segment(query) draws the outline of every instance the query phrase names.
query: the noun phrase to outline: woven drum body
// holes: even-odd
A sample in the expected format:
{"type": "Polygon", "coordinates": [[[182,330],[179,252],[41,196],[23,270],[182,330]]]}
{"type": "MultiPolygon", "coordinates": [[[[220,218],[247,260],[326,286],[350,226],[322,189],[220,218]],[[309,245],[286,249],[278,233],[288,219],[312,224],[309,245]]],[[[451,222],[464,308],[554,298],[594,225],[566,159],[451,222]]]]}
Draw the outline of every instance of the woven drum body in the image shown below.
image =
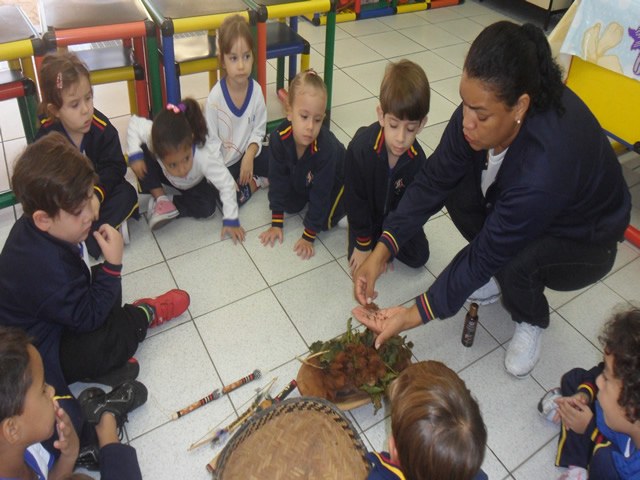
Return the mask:
{"type": "Polygon", "coordinates": [[[258,414],[242,427],[224,448],[219,457],[214,477],[219,480],[282,479],[322,479],[333,480],[341,478],[357,480],[367,478],[369,469],[365,446],[350,422],[339,409],[326,400],[308,397],[303,397],[283,401],[258,414]]]}

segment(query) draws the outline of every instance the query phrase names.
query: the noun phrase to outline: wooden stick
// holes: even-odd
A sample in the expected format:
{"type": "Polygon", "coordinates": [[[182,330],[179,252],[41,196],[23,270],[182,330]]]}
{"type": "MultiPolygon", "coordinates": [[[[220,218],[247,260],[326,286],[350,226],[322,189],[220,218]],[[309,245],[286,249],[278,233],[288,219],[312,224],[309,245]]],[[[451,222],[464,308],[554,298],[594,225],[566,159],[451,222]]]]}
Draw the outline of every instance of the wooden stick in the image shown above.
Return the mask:
{"type": "Polygon", "coordinates": [[[254,372],[230,384],[223,387],[222,390],[216,389],[208,395],[180,410],[172,414],[171,419],[175,420],[215,400],[247,383],[260,378],[261,374],[260,370],[255,370],[254,372]]]}

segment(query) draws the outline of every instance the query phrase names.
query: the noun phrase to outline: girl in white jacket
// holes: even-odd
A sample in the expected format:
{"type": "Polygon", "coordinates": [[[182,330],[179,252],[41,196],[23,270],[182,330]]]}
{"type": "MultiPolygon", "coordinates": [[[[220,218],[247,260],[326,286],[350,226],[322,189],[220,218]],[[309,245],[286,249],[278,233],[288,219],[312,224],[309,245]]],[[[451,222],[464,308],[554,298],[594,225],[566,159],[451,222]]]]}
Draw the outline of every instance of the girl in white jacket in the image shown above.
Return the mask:
{"type": "Polygon", "coordinates": [[[222,237],[230,236],[234,243],[244,240],[245,233],[239,222],[235,181],[224,164],[207,143],[207,124],[199,104],[193,99],[187,98],[177,105],[169,104],[151,121],[134,115],[130,120],[128,131],[128,151],[129,165],[138,177],[143,193],[150,193],[152,197],[147,214],[151,230],[157,229],[178,216],[201,218],[206,218],[214,215],[218,199],[222,201],[223,217],[222,237]],[[170,200],[166,195],[163,185],[171,185],[181,193],[170,200]]]}

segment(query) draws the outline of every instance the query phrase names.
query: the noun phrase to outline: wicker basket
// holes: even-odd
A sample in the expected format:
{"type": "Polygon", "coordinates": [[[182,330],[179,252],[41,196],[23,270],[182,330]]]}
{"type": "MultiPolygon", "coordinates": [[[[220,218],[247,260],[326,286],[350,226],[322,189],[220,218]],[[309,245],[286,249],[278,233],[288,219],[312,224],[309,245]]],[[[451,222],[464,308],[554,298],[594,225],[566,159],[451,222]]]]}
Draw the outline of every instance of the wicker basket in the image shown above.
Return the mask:
{"type": "Polygon", "coordinates": [[[303,397],[283,401],[259,413],[242,427],[219,454],[213,478],[222,480],[281,479],[323,479],[332,480],[340,478],[356,479],[367,479],[369,467],[366,457],[366,448],[350,422],[340,410],[326,400],[310,397],[303,397]]]}

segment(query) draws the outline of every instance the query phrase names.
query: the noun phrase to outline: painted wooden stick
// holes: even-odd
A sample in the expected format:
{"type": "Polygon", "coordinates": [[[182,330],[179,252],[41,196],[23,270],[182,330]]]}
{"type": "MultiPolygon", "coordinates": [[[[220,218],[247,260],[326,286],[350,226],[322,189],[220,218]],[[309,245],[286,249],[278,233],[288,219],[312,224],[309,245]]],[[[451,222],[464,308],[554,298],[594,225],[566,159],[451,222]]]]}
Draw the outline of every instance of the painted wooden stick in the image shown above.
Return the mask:
{"type": "Polygon", "coordinates": [[[222,390],[218,389],[215,390],[206,396],[186,407],[172,414],[172,420],[175,420],[201,407],[246,384],[261,377],[261,371],[256,369],[250,374],[234,382],[223,387],[222,390]]]}
{"type": "Polygon", "coordinates": [[[283,390],[278,393],[273,399],[275,403],[278,403],[284,400],[297,386],[297,382],[294,378],[288,385],[283,388],[283,390]]]}

